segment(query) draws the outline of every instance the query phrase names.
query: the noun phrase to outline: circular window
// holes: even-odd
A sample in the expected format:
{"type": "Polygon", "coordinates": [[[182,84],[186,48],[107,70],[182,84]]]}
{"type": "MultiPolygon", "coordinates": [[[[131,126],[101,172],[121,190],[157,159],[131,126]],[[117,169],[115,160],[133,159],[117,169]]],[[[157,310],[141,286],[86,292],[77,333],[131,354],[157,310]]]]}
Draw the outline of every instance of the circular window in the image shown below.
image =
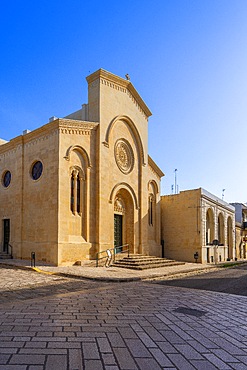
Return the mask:
{"type": "Polygon", "coordinates": [[[33,165],[31,171],[31,175],[33,180],[38,180],[42,174],[43,168],[42,162],[40,161],[36,161],[33,165]]]}
{"type": "Polygon", "coordinates": [[[4,187],[8,187],[10,185],[11,179],[11,173],[10,171],[6,171],[3,176],[2,182],[4,186],[4,187]]]}
{"type": "Polygon", "coordinates": [[[125,174],[127,174],[132,171],[134,163],[134,158],[133,151],[128,141],[124,140],[125,139],[121,139],[116,142],[115,147],[115,159],[118,166],[121,171],[125,174]]]}

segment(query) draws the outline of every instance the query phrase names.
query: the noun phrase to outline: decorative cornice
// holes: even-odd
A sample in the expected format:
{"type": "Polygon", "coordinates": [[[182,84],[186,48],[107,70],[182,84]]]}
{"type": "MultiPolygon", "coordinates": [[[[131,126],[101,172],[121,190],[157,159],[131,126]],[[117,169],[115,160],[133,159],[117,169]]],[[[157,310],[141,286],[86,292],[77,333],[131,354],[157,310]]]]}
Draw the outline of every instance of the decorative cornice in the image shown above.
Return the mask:
{"type": "Polygon", "coordinates": [[[10,141],[5,143],[0,146],[0,156],[4,156],[11,152],[17,152],[15,151],[22,147],[23,140],[23,136],[19,136],[15,138],[10,140],[10,141]]]}
{"type": "Polygon", "coordinates": [[[97,122],[93,122],[67,119],[57,119],[40,127],[24,135],[21,135],[9,141],[4,144],[0,145],[0,155],[5,155],[9,152],[14,150],[15,152],[19,147],[26,146],[31,146],[37,144],[37,142],[46,140],[50,137],[58,134],[59,133],[65,134],[86,135],[91,135],[91,132],[97,128],[98,124],[97,122]]]}
{"type": "Polygon", "coordinates": [[[62,134],[66,134],[85,135],[91,135],[92,131],[96,129],[98,125],[98,123],[94,122],[80,121],[76,120],[64,119],[60,119],[59,122],[59,130],[62,134]]]}
{"type": "Polygon", "coordinates": [[[146,118],[146,119],[152,115],[151,111],[149,109],[143,100],[130,81],[117,76],[109,72],[102,69],[99,69],[99,70],[90,75],[86,78],[88,83],[89,84],[93,83],[95,80],[99,79],[101,83],[106,85],[112,88],[122,92],[128,94],[129,97],[137,107],[139,111],[143,113],[146,118]]]}

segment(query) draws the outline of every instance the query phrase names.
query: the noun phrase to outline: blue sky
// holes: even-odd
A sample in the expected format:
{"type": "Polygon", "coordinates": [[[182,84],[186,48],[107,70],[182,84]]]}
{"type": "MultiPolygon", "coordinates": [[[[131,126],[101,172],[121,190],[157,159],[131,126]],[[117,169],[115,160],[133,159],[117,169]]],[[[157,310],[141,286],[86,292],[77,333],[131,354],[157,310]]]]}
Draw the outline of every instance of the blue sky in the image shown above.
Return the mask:
{"type": "Polygon", "coordinates": [[[128,73],[133,84],[153,113],[149,123],[149,153],[166,175],[162,182],[162,194],[170,194],[176,167],[179,190],[202,187],[221,198],[222,189],[226,189],[224,199],[229,202],[247,202],[246,182],[247,92],[247,0],[160,0],[92,1],[2,0],[0,6],[0,43],[1,47],[0,72],[0,137],[7,140],[21,134],[24,129],[32,130],[46,123],[51,116],[63,117],[79,108],[81,104],[87,102],[87,86],[85,77],[96,70],[102,68],[123,77],[128,73]]]}

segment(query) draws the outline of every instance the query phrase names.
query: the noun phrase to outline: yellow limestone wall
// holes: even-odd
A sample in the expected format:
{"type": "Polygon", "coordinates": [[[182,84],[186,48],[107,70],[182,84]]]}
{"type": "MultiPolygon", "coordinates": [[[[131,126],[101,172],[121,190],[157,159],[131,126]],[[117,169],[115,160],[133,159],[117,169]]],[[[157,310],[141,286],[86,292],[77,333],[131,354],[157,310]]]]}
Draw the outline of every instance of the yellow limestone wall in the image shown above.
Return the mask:
{"type": "Polygon", "coordinates": [[[194,262],[194,254],[197,250],[199,254],[201,249],[200,219],[200,209],[197,207],[200,206],[200,189],[193,191],[187,191],[174,195],[161,196],[162,222],[162,238],[164,241],[165,257],[177,260],[192,262],[194,262]]]}

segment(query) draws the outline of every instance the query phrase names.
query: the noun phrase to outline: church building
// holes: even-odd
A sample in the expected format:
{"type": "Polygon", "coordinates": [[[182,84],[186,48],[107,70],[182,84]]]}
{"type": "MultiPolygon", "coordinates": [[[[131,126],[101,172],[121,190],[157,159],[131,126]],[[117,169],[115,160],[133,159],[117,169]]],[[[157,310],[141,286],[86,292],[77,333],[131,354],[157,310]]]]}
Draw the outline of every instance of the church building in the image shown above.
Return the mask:
{"type": "Polygon", "coordinates": [[[0,239],[3,252],[12,252],[14,258],[30,259],[31,252],[35,252],[37,260],[42,260],[57,265],[71,265],[84,259],[95,259],[97,252],[128,244],[131,253],[161,256],[160,181],[163,173],[148,154],[148,122],[151,112],[130,81],[100,69],[87,77],[88,87],[88,104],[82,104],[82,108],[64,118],[51,117],[50,122],[31,132],[27,131],[7,142],[0,139],[0,217],[2,225],[0,229],[0,239]]]}

